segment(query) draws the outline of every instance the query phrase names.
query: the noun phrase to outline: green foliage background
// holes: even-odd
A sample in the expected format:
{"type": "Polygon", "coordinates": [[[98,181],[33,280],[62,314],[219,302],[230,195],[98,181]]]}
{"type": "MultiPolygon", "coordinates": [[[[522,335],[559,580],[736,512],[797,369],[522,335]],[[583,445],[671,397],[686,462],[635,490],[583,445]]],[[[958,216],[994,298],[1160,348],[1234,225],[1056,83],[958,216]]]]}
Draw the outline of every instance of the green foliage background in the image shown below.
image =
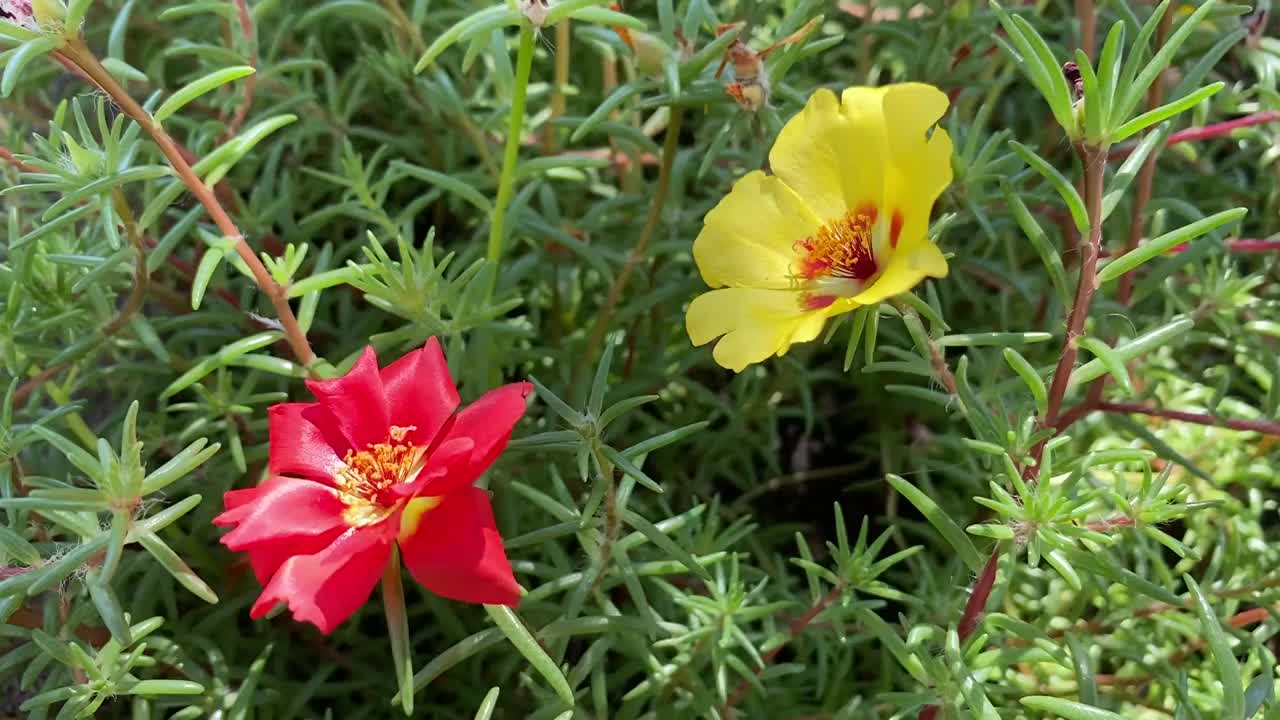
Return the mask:
{"type": "MultiPolygon", "coordinates": [[[[636,58],[611,26],[632,21],[579,1],[566,35],[549,26],[538,35],[501,264],[484,261],[517,76],[518,27],[466,19],[490,6],[478,0],[251,1],[243,24],[235,1],[178,3],[83,1],[85,42],[150,110],[196,79],[190,102],[163,120],[289,295],[322,363],[342,372],[370,342],[385,362],[439,335],[466,401],[505,379],[536,378],[539,398],[486,482],[525,598],[518,616],[552,660],[510,642],[482,608],[446,602],[407,584],[415,716],[435,718],[911,718],[932,702],[952,718],[1280,718],[1275,700],[1277,411],[1280,395],[1275,251],[1245,254],[1235,240],[1277,233],[1275,125],[1260,124],[1168,147],[1154,134],[1141,152],[1159,152],[1149,205],[1135,213],[1151,257],[1128,256],[1134,284],[1127,303],[1105,261],[1065,410],[1086,399],[1090,380],[1107,384],[1098,399],[1202,414],[1208,426],[1125,412],[1084,412],[1039,458],[1046,391],[1060,357],[1081,263],[1082,144],[1102,153],[1144,109],[1140,72],[1152,67],[1171,102],[1216,82],[1152,134],[1278,109],[1279,49],[1261,7],[1172,5],[1177,52],[1151,60],[1158,25],[1147,3],[1098,0],[1098,48],[1116,22],[1129,73],[1106,94],[1106,51],[1080,104],[1056,75],[1080,43],[1079,3],[1045,0],[1011,6],[1024,25],[979,2],[883,3],[874,19],[856,2],[661,0],[624,5],[672,54],[636,58]],[[763,166],[773,136],[816,88],[909,81],[932,82],[952,94],[955,181],[938,202],[931,232],[951,258],[951,274],[892,304],[843,317],[825,338],[734,376],[686,339],[682,308],[704,287],[689,252],[704,215],[744,172],[763,166]],[[757,114],[739,108],[714,76],[723,44],[703,52],[721,23],[746,21],[740,38],[759,50],[822,16],[813,34],[768,56],[772,104],[757,114]],[[976,634],[959,631],[970,589],[994,550],[999,572],[976,634]],[[460,20],[470,33],[415,72],[422,54],[460,20]],[[225,83],[212,73],[248,64],[257,74],[225,83]],[[1053,63],[1037,76],[1037,35],[1053,63]],[[1223,427],[1224,418],[1254,422],[1252,432],[1223,427]]],[[[2,38],[4,223],[0,257],[0,378],[9,390],[0,424],[0,626],[0,717],[379,718],[403,714],[378,598],[328,638],[283,616],[253,623],[247,610],[259,589],[243,560],[224,550],[211,523],[225,491],[254,484],[266,469],[266,407],[307,395],[269,303],[145,133],[34,39],[2,38]]],[[[1134,221],[1141,157],[1108,163],[1102,248],[1122,256],[1134,221]]]]}

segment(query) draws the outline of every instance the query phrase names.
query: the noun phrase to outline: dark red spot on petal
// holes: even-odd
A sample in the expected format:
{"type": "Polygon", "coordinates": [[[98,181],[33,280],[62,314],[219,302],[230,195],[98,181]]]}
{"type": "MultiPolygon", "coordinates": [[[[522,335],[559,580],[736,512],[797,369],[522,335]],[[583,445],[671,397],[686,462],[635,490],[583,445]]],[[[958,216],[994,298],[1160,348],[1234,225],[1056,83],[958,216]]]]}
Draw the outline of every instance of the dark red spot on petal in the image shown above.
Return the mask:
{"type": "Polygon", "coordinates": [[[834,303],[837,297],[829,295],[820,295],[806,294],[803,298],[803,304],[806,309],[811,310],[819,310],[829,306],[834,303]]]}
{"type": "Polygon", "coordinates": [[[904,223],[904,218],[900,211],[895,211],[892,216],[890,231],[890,246],[896,248],[898,244],[904,223]]]}

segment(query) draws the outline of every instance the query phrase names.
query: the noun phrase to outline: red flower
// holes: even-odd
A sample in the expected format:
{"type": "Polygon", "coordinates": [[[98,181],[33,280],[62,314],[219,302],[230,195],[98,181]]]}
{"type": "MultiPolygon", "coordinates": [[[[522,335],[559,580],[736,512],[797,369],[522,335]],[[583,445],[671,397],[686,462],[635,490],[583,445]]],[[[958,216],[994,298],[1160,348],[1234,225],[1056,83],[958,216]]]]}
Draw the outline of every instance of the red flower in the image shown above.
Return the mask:
{"type": "Polygon", "coordinates": [[[498,533],[487,493],[471,485],[505,448],[515,424],[524,413],[532,385],[518,382],[492,391],[458,413],[459,399],[438,341],[434,339],[381,370],[370,346],[345,377],[307,383],[319,402],[279,404],[269,409],[270,477],[257,487],[230,491],[224,495],[226,510],[212,521],[218,526],[235,526],[220,541],[233,551],[246,551],[257,578],[266,587],[251,610],[251,617],[262,617],[281,601],[287,603],[296,620],[310,622],[327,634],[365,603],[383,574],[395,541],[413,578],[443,597],[474,603],[517,605],[520,593],[498,533]]]}

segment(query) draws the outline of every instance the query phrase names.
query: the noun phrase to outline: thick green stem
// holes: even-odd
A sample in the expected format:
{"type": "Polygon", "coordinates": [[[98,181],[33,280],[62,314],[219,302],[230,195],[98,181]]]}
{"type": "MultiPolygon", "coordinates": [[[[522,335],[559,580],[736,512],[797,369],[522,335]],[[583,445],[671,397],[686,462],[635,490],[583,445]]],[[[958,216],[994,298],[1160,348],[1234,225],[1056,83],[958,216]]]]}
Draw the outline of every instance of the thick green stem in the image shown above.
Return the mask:
{"type": "Polygon", "coordinates": [[[529,82],[535,43],[535,30],[526,23],[521,28],[514,86],[501,174],[490,226],[486,258],[494,266],[486,296],[491,299],[496,286],[504,244],[505,218],[513,193],[526,104],[527,89],[529,82]]]}

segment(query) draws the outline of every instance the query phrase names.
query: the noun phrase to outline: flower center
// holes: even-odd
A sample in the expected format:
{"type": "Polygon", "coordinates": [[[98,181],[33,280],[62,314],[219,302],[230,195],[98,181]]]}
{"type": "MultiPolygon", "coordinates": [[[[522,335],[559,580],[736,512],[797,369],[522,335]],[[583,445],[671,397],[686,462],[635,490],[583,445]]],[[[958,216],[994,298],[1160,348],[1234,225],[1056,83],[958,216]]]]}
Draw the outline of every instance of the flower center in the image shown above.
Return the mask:
{"type": "Polygon", "coordinates": [[[344,466],[337,472],[335,479],[342,499],[348,506],[345,514],[349,525],[364,525],[379,521],[385,517],[394,501],[383,496],[388,488],[412,479],[421,469],[426,448],[404,443],[405,438],[415,427],[392,426],[386,443],[368,444],[364,450],[349,449],[343,459],[344,466]]]}
{"type": "Polygon", "coordinates": [[[796,242],[793,247],[799,256],[799,277],[810,281],[831,278],[841,280],[864,281],[874,276],[878,270],[873,250],[873,233],[876,217],[876,210],[868,209],[849,211],[842,217],[823,225],[816,234],[796,242]]]}
{"type": "Polygon", "coordinates": [[[873,206],[846,212],[842,217],[824,224],[814,235],[795,242],[793,248],[798,255],[795,278],[802,290],[799,296],[801,306],[806,310],[818,310],[832,305],[837,299],[851,297],[857,294],[878,275],[880,269],[875,256],[875,243],[877,211],[873,206]]]}

